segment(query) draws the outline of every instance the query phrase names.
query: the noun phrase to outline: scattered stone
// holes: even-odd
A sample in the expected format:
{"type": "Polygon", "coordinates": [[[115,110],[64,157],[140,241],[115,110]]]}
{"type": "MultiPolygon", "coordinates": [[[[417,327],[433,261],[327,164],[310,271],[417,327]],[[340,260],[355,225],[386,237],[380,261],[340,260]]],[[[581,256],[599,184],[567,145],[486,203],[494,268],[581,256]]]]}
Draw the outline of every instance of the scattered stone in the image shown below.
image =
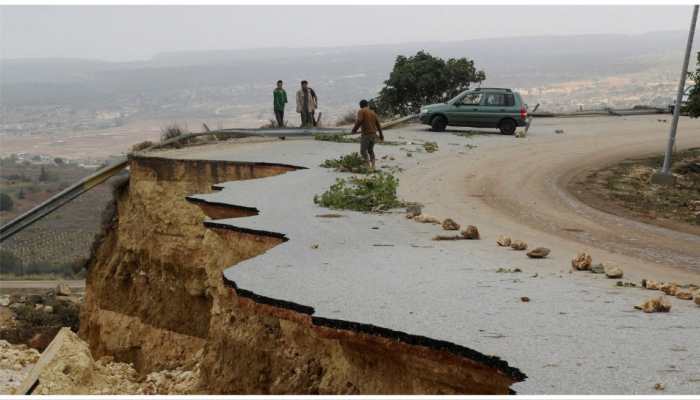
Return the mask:
{"type": "Polygon", "coordinates": [[[319,248],[319,244],[312,244],[311,247],[313,249],[317,249],[319,248]]]}
{"type": "Polygon", "coordinates": [[[671,296],[675,296],[678,291],[678,286],[674,283],[665,283],[661,285],[660,290],[666,294],[671,296]]]}
{"type": "Polygon", "coordinates": [[[437,218],[433,216],[426,214],[420,214],[413,217],[413,220],[417,222],[424,223],[441,224],[441,221],[437,218]]]}
{"type": "Polygon", "coordinates": [[[572,260],[572,268],[578,270],[589,270],[591,266],[592,260],[591,255],[585,252],[579,252],[572,260]]]}
{"type": "Polygon", "coordinates": [[[696,296],[695,294],[694,299],[695,304],[700,306],[700,292],[696,292],[696,296]]]}
{"type": "Polygon", "coordinates": [[[523,241],[519,240],[514,240],[513,242],[512,240],[510,247],[515,250],[519,251],[526,250],[527,248],[527,243],[523,241]]]}
{"type": "Polygon", "coordinates": [[[503,268],[501,267],[496,270],[497,273],[518,273],[522,272],[522,270],[518,268],[511,269],[509,268],[503,268]]]}
{"type": "Polygon", "coordinates": [[[442,223],[442,228],[445,230],[458,230],[460,229],[460,225],[450,218],[446,218],[442,223]]]}
{"type": "Polygon", "coordinates": [[[654,387],[656,391],[661,391],[665,390],[665,385],[661,383],[656,383],[654,387]]]}
{"type": "Polygon", "coordinates": [[[10,305],[10,296],[8,295],[3,295],[1,296],[0,297],[0,306],[6,307],[10,305]]]}
{"type": "Polygon", "coordinates": [[[649,290],[659,290],[662,283],[653,280],[649,280],[645,279],[642,282],[642,286],[649,290]]]}
{"type": "Polygon", "coordinates": [[[691,292],[687,291],[677,291],[676,296],[678,299],[685,300],[693,300],[693,295],[691,292]]]}
{"type": "Polygon", "coordinates": [[[497,237],[497,244],[502,247],[509,247],[511,244],[511,239],[509,236],[501,235],[497,237]]]}
{"type": "Polygon", "coordinates": [[[72,294],[72,290],[68,287],[68,285],[62,282],[57,285],[57,286],[55,290],[57,296],[69,296],[72,294]]]}
{"type": "Polygon", "coordinates": [[[622,269],[616,266],[612,265],[605,265],[604,263],[604,268],[606,277],[612,279],[621,279],[624,273],[622,269]]]}
{"type": "Polygon", "coordinates": [[[522,138],[526,137],[526,135],[525,131],[521,130],[520,130],[516,132],[514,136],[517,138],[522,138]]]}
{"type": "Polygon", "coordinates": [[[599,263],[590,267],[590,271],[595,274],[601,274],[605,273],[605,268],[603,264],[599,263]]]}
{"type": "Polygon", "coordinates": [[[530,298],[526,296],[524,296],[520,298],[522,302],[529,302],[530,300],[530,298]]]}
{"type": "Polygon", "coordinates": [[[617,281],[616,284],[616,286],[621,287],[637,287],[637,285],[635,283],[627,281],[623,282],[624,281],[617,281]]]}
{"type": "Polygon", "coordinates": [[[542,247],[538,247],[526,253],[528,254],[526,255],[531,258],[544,258],[550,253],[550,249],[542,247]]]}
{"type": "Polygon", "coordinates": [[[640,305],[634,308],[639,309],[646,313],[663,312],[669,312],[671,308],[671,304],[665,298],[659,297],[649,299],[640,305]]]}
{"type": "Polygon", "coordinates": [[[433,237],[432,240],[436,241],[453,240],[463,240],[464,238],[460,235],[437,235],[433,237]]]}
{"type": "Polygon", "coordinates": [[[343,215],[335,213],[330,213],[328,214],[320,214],[316,215],[316,217],[321,218],[339,218],[343,217],[343,215]]]}
{"type": "Polygon", "coordinates": [[[564,132],[564,130],[562,129],[556,129],[555,132],[557,134],[563,134],[564,132]]]}
{"type": "Polygon", "coordinates": [[[468,225],[466,229],[461,231],[461,234],[464,239],[472,240],[476,240],[480,239],[480,235],[477,227],[473,225],[468,225]]]}
{"type": "Polygon", "coordinates": [[[406,209],[406,218],[410,219],[422,214],[422,207],[419,205],[414,205],[416,204],[412,205],[409,205],[406,209]]]}

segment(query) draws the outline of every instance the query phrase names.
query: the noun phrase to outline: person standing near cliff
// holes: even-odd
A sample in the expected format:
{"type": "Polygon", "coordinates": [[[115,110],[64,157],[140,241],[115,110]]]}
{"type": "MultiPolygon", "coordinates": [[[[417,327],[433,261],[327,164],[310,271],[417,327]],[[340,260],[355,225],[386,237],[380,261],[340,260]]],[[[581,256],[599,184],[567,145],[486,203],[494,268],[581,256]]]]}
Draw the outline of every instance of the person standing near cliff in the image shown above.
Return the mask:
{"type": "Polygon", "coordinates": [[[318,105],[318,101],[315,93],[312,88],[308,87],[308,82],[304,79],[301,83],[301,89],[296,92],[296,107],[298,114],[300,112],[302,127],[306,128],[315,126],[314,114],[318,105]]]}
{"type": "Polygon", "coordinates": [[[274,112],[278,127],[281,128],[285,127],[284,120],[284,113],[285,105],[288,101],[286,92],[283,88],[283,81],[278,79],[277,86],[273,92],[273,104],[274,112]]]}
{"type": "Polygon", "coordinates": [[[355,133],[361,128],[360,153],[364,160],[373,171],[375,168],[375,159],[374,146],[377,141],[383,141],[384,138],[380,122],[375,112],[368,108],[369,104],[367,100],[361,100],[359,104],[360,108],[357,115],[355,124],[351,133],[355,133]]]}

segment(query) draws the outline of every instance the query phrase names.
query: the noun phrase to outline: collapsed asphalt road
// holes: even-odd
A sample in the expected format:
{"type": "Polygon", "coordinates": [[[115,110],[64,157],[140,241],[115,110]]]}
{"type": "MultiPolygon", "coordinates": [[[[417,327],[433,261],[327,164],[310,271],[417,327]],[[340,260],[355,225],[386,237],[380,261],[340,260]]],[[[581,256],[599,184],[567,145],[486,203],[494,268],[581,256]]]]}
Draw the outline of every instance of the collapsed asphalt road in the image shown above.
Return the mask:
{"type": "MultiPolygon", "coordinates": [[[[378,155],[392,156],[379,164],[402,168],[400,194],[403,199],[425,203],[427,213],[480,227],[481,241],[434,242],[429,239],[441,231],[439,227],[414,223],[398,215],[377,215],[342,212],[347,216],[333,221],[315,217],[328,211],[314,205],[311,198],[335,179],[331,172],[316,167],[323,160],[358,150],[355,144],[320,143],[307,140],[207,146],[158,153],[163,157],[288,163],[310,168],[270,178],[223,183],[221,192],[196,197],[260,210],[260,215],[216,221],[234,227],[283,234],[289,240],[225,271],[226,277],[238,287],[261,296],[314,308],[316,317],[370,324],[453,343],[500,357],[529,375],[526,381],[513,386],[520,393],[655,393],[655,383],[664,384],[668,393],[696,393],[700,388],[700,327],[697,323],[699,309],[691,302],[673,299],[670,314],[644,314],[632,308],[655,293],[635,288],[616,288],[613,281],[587,273],[569,273],[571,257],[585,248],[593,254],[594,262],[613,261],[624,269],[626,278],[652,277],[659,280],[698,283],[699,274],[691,268],[697,237],[596,214],[561,190],[571,173],[585,166],[663,148],[667,127],[650,116],[538,120],[525,139],[495,134],[479,134],[467,137],[429,132],[417,124],[388,133],[387,139],[412,143],[377,148],[378,155]],[[547,259],[529,260],[523,253],[496,247],[495,240],[502,233],[528,242],[531,247],[544,246],[553,250],[547,259]],[[431,154],[419,151],[421,141],[437,141],[440,150],[431,154]],[[501,267],[517,268],[524,272],[507,276],[496,271],[501,267]],[[685,244],[677,248],[664,247],[676,238],[685,244]],[[656,247],[657,238],[650,234],[668,237],[656,247]],[[635,149],[633,143],[648,143],[635,149]]],[[[698,145],[699,122],[683,120],[679,137],[678,148],[698,145]]]]}

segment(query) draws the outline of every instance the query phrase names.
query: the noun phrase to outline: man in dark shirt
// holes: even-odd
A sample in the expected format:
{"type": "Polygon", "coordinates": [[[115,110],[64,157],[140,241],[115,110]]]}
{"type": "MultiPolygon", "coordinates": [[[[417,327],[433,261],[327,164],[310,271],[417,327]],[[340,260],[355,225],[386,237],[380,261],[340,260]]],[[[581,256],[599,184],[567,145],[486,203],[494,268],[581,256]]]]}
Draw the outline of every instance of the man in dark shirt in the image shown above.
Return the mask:
{"type": "Polygon", "coordinates": [[[276,89],[274,89],[273,94],[273,106],[278,128],[284,128],[284,112],[285,104],[288,102],[286,92],[283,88],[283,81],[278,79],[276,89]]]}
{"type": "Polygon", "coordinates": [[[382,141],[384,140],[382,129],[378,118],[375,112],[368,107],[369,104],[367,100],[361,100],[359,104],[361,109],[358,112],[355,124],[352,130],[352,133],[356,133],[358,129],[361,129],[360,152],[363,158],[370,168],[373,170],[375,169],[375,160],[374,145],[377,140],[382,141]]]}

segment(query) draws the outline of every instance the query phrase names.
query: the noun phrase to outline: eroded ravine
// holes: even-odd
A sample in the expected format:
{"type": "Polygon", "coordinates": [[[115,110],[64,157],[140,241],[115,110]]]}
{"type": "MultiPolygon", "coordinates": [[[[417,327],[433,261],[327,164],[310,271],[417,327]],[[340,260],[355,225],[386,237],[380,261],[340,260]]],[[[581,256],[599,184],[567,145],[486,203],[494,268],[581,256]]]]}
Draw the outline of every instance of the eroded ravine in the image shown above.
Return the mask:
{"type": "Polygon", "coordinates": [[[81,317],[81,336],[87,340],[94,356],[110,355],[121,361],[133,362],[141,373],[199,362],[201,366],[201,391],[208,393],[386,393],[508,393],[510,385],[525,378],[521,372],[500,360],[457,345],[372,326],[315,317],[312,308],[274,299],[260,297],[221,278],[223,270],[275,247],[286,240],[283,233],[239,229],[212,220],[256,215],[259,211],[250,207],[202,201],[187,196],[210,192],[212,185],[222,182],[266,177],[296,170],[295,166],[279,164],[132,157],[130,164],[131,175],[129,185],[118,193],[116,212],[112,225],[98,244],[88,272],[85,304],[81,317]]]}

